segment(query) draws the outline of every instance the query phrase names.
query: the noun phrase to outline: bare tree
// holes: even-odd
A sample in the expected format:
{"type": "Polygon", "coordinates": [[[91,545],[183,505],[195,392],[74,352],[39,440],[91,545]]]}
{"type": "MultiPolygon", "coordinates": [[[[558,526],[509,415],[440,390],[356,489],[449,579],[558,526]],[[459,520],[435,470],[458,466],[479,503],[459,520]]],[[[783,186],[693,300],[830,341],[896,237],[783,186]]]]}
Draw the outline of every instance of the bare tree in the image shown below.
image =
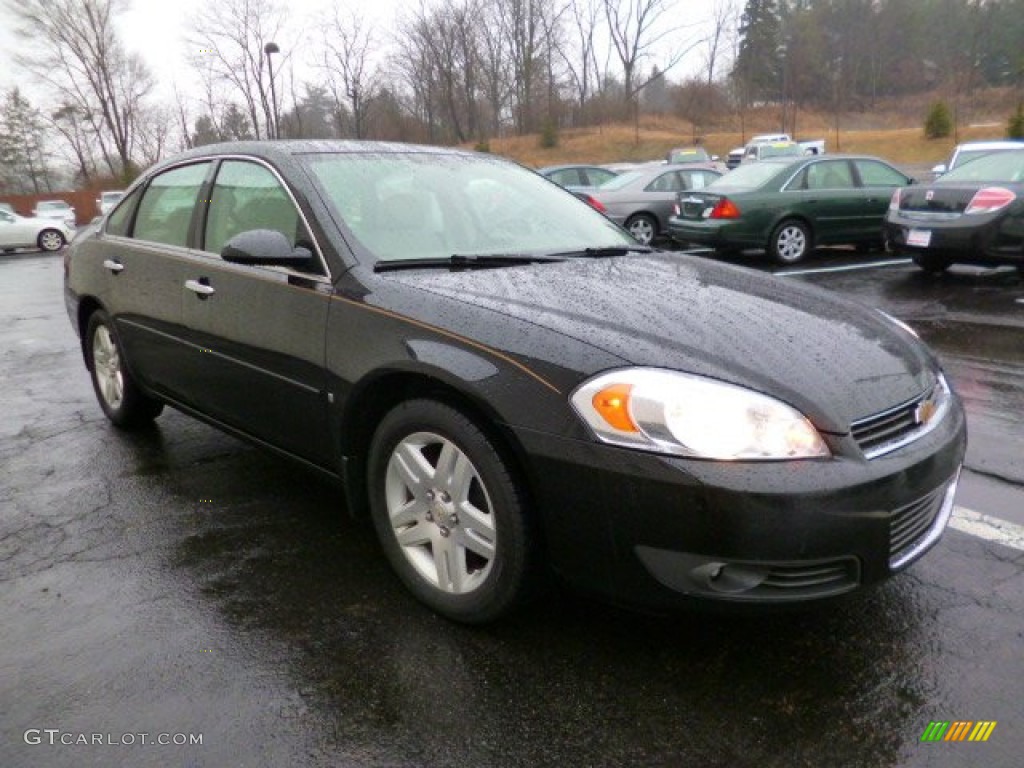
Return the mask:
{"type": "MultiPolygon", "coordinates": [[[[646,83],[638,82],[639,66],[643,59],[650,57],[658,44],[667,39],[677,37],[684,26],[665,23],[662,18],[673,9],[673,0],[604,0],[605,17],[613,49],[622,68],[623,84],[627,99],[632,99],[646,83]]],[[[697,45],[696,41],[688,40],[684,46],[674,46],[659,69],[662,74],[674,67],[688,51],[697,45]]]]}
{"type": "Polygon", "coordinates": [[[152,76],[139,57],[129,53],[124,49],[113,22],[115,15],[126,7],[125,0],[4,0],[10,12],[18,21],[20,31],[31,43],[16,58],[16,62],[50,85],[79,110],[92,127],[111,173],[130,177],[133,172],[133,147],[144,98],[153,86],[152,76]]]}
{"type": "MultiPolygon", "coordinates": [[[[247,116],[256,139],[273,133],[274,109],[266,47],[268,43],[280,43],[285,26],[285,15],[273,0],[224,0],[220,2],[205,4],[193,23],[189,44],[194,47],[193,64],[206,81],[206,89],[211,98],[216,84],[226,85],[243,100],[247,116]]],[[[278,72],[290,58],[291,51],[282,54],[278,72]]]]}
{"type": "Polygon", "coordinates": [[[351,114],[355,138],[360,139],[366,137],[367,110],[377,88],[378,72],[370,57],[376,47],[376,33],[374,27],[357,14],[351,13],[343,21],[339,9],[335,8],[332,17],[324,24],[323,33],[324,47],[322,57],[322,65],[326,74],[326,84],[337,104],[344,103],[351,114]]]}
{"type": "Polygon", "coordinates": [[[602,73],[597,61],[598,38],[604,18],[602,12],[604,0],[570,0],[567,9],[572,33],[561,40],[558,49],[571,83],[577,108],[582,114],[594,92],[599,89],[602,73]],[[572,46],[574,40],[576,45],[572,46]]]}

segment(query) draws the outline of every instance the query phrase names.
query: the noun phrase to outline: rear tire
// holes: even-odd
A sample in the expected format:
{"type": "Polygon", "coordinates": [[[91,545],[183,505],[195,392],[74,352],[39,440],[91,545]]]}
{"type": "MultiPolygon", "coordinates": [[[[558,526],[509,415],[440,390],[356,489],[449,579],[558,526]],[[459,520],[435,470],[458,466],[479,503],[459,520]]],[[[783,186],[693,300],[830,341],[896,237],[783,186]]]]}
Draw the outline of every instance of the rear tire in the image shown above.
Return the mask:
{"type": "Polygon", "coordinates": [[[951,263],[950,259],[935,254],[924,253],[920,254],[915,254],[912,258],[915,264],[924,271],[931,274],[940,274],[946,271],[950,267],[951,263]]]}
{"type": "Polygon", "coordinates": [[[97,310],[90,316],[85,336],[85,351],[87,364],[98,401],[107,418],[116,426],[123,429],[136,429],[150,424],[163,411],[163,403],[149,397],[143,393],[128,369],[123,350],[112,321],[108,314],[102,310],[97,310]]]}
{"type": "Polygon", "coordinates": [[[45,229],[39,235],[37,239],[37,244],[40,249],[47,252],[54,252],[59,250],[66,244],[66,240],[63,234],[59,231],[55,229],[45,229]]]}
{"type": "Polygon", "coordinates": [[[457,622],[476,624],[493,621],[509,613],[529,595],[535,575],[536,545],[526,508],[525,495],[510,465],[491,439],[465,414],[441,402],[421,399],[401,403],[384,417],[371,440],[368,465],[370,512],[380,541],[393,569],[415,597],[438,613],[457,622]]]}
{"type": "Polygon", "coordinates": [[[629,218],[625,223],[625,227],[640,244],[649,246],[658,234],[658,223],[654,218],[646,214],[639,213],[629,218]]]}
{"type": "Polygon", "coordinates": [[[795,219],[789,219],[780,223],[773,232],[769,244],[769,253],[776,262],[787,265],[799,262],[812,250],[813,244],[810,230],[806,225],[795,219]]]}

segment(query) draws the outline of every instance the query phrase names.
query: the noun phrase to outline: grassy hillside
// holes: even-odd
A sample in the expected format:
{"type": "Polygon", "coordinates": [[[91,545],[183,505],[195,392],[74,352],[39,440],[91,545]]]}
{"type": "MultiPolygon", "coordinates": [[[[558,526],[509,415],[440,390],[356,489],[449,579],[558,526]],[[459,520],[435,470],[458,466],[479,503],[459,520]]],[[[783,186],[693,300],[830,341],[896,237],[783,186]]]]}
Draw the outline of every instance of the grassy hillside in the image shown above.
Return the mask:
{"type": "MultiPolygon", "coordinates": [[[[729,150],[742,144],[744,135],[738,132],[696,134],[691,124],[678,118],[646,117],[640,121],[639,131],[630,123],[560,131],[556,148],[542,149],[537,135],[490,139],[490,150],[533,167],[564,163],[586,162],[603,163],[662,159],[670,148],[694,143],[695,138],[700,138],[709,151],[724,158],[729,150]]],[[[957,141],[952,137],[931,141],[924,137],[922,127],[846,129],[841,124],[839,134],[822,119],[800,113],[797,139],[826,139],[828,151],[875,155],[896,163],[930,165],[944,161],[957,141]]],[[[958,141],[1005,138],[1005,120],[991,120],[958,129],[958,141]]],[[[778,125],[764,120],[744,133],[747,138],[756,133],[778,131],[778,125]]]]}

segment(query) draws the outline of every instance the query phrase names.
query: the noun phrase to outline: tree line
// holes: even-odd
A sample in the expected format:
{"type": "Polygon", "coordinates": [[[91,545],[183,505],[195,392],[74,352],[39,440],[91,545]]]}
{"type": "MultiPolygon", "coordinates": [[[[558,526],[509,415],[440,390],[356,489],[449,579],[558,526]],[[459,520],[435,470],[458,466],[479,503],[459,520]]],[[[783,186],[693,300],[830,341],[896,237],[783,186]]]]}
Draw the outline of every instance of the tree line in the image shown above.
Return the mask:
{"type": "Polygon", "coordinates": [[[0,115],[0,191],[43,192],[51,185],[54,164],[70,167],[77,185],[100,179],[129,181],[139,169],[174,151],[215,141],[282,137],[379,139],[486,145],[490,138],[637,118],[642,111],[674,114],[706,129],[742,124],[744,111],[762,104],[780,104],[794,116],[798,108],[852,112],[872,109],[880,99],[937,90],[953,102],[973,89],[991,85],[1024,85],[1024,0],[714,0],[709,19],[696,19],[687,0],[437,0],[409,8],[386,30],[336,6],[317,19],[293,19],[284,0],[227,0],[206,4],[190,25],[188,69],[198,86],[161,100],[154,97],[155,79],[143,60],[125,48],[115,22],[129,0],[2,0],[25,42],[16,64],[48,87],[34,105],[19,88],[5,94],[0,115]]]}

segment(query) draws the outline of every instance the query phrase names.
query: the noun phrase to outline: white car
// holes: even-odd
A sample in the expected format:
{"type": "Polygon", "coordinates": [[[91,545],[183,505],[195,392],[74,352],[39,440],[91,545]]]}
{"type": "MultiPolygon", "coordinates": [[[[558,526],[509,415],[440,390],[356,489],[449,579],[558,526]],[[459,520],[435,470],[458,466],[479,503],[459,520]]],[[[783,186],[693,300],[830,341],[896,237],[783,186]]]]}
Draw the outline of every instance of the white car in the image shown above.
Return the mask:
{"type": "Polygon", "coordinates": [[[101,192],[99,198],[95,199],[100,214],[105,216],[120,200],[124,195],[124,190],[111,190],[101,192]]]}
{"type": "Polygon", "coordinates": [[[69,227],[62,219],[33,217],[24,217],[0,209],[0,249],[7,252],[20,248],[37,248],[44,251],[54,252],[59,250],[73,237],[75,227],[69,227]]]}
{"type": "Polygon", "coordinates": [[[947,163],[935,165],[931,170],[936,177],[940,176],[980,156],[994,152],[1018,150],[1024,147],[1024,142],[1012,140],[995,140],[993,141],[979,141],[962,143],[956,146],[947,163]]]}
{"type": "Polygon", "coordinates": [[[38,202],[33,210],[33,217],[64,221],[62,222],[73,231],[76,226],[76,216],[74,207],[62,200],[47,200],[38,202]]]}

